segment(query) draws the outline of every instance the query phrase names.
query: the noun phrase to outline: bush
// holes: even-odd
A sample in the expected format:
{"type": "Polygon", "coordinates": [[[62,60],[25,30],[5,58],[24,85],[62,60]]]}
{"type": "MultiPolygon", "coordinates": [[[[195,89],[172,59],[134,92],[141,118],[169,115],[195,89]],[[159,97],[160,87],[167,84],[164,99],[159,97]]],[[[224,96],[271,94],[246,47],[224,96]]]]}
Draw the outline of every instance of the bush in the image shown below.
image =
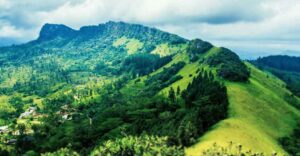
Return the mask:
{"type": "Polygon", "coordinates": [[[244,63],[239,59],[238,55],[237,55],[228,49],[224,48],[221,48],[219,52],[213,55],[206,60],[206,63],[211,66],[217,68],[217,72],[218,76],[231,81],[243,81],[241,82],[247,81],[250,75],[250,71],[249,71],[244,63]]]}
{"type": "Polygon", "coordinates": [[[144,135],[140,137],[130,136],[128,136],[123,138],[117,139],[113,141],[109,140],[102,144],[94,150],[91,154],[91,156],[106,155],[115,155],[126,156],[135,155],[139,156],[146,155],[151,155],[172,156],[180,156],[184,155],[184,151],[182,148],[168,145],[168,139],[167,137],[163,137],[151,136],[144,135]]]}
{"type": "Polygon", "coordinates": [[[157,55],[150,54],[146,53],[138,53],[129,56],[125,59],[121,69],[121,71],[132,72],[133,74],[137,74],[142,76],[145,75],[146,75],[163,66],[172,60],[172,57],[170,56],[163,57],[161,58],[157,55]]]}
{"type": "Polygon", "coordinates": [[[279,140],[284,149],[290,154],[294,156],[299,156],[300,154],[300,127],[298,124],[298,126],[294,131],[292,135],[287,137],[284,137],[279,140]]]}
{"type": "Polygon", "coordinates": [[[197,55],[199,54],[203,54],[204,53],[213,47],[213,45],[208,42],[200,40],[201,39],[194,39],[196,40],[192,40],[188,43],[187,52],[189,55],[191,61],[193,62],[197,60],[198,59],[197,55]]]}
{"type": "Polygon", "coordinates": [[[66,148],[62,148],[54,152],[50,153],[50,152],[42,154],[40,155],[45,156],[78,156],[80,155],[76,152],[70,149],[66,148]]]}

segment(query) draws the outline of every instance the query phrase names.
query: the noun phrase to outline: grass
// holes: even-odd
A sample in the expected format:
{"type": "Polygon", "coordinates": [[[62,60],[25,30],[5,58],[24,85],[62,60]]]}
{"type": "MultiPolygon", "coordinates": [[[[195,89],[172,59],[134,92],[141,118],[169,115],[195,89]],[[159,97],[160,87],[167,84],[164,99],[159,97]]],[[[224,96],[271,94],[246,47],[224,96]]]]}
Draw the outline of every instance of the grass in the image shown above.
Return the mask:
{"type": "MultiPolygon", "coordinates": [[[[191,82],[196,75],[197,77],[197,73],[196,73],[198,69],[209,70],[210,70],[208,65],[202,64],[201,65],[198,61],[191,63],[189,63],[189,59],[187,54],[185,53],[181,54],[183,55],[178,55],[174,57],[177,59],[174,59],[176,62],[183,61],[187,63],[177,74],[177,75],[181,75],[183,78],[179,80],[167,87],[160,91],[160,94],[167,95],[171,87],[173,87],[175,90],[179,86],[181,90],[182,90],[186,89],[190,81],[191,82]],[[185,57],[182,57],[183,56],[185,57]]],[[[204,54],[199,56],[200,59],[204,58],[204,59],[218,52],[219,51],[219,47],[215,47],[211,49],[204,54]]]]}
{"type": "Polygon", "coordinates": [[[133,54],[137,52],[137,51],[143,47],[143,43],[136,39],[130,38],[128,38],[124,36],[116,40],[113,44],[114,47],[125,46],[126,50],[127,48],[127,53],[129,54],[133,54]]]}
{"type": "MultiPolygon", "coordinates": [[[[226,147],[231,140],[235,144],[241,144],[245,150],[250,150],[253,152],[263,152],[269,155],[275,151],[280,155],[287,154],[277,141],[281,137],[289,135],[295,127],[298,120],[300,120],[300,111],[296,109],[284,100],[284,96],[291,94],[285,87],[284,82],[266,72],[261,71],[249,63],[245,63],[251,71],[251,76],[248,83],[239,83],[223,81],[227,88],[229,100],[229,107],[228,118],[220,122],[213,127],[199,139],[198,143],[193,146],[186,149],[186,155],[200,155],[203,151],[212,147],[214,143],[226,147]]],[[[160,72],[166,67],[178,62],[183,61],[187,63],[177,74],[183,76],[183,78],[160,91],[160,94],[166,95],[171,86],[175,89],[180,85],[181,90],[185,89],[195,75],[198,68],[206,70],[215,70],[205,65],[197,63],[199,62],[190,63],[186,53],[182,52],[174,56],[172,61],[163,67],[152,73],[150,75],[160,72]]],[[[123,92],[136,94],[139,88],[143,88],[143,80],[147,78],[145,76],[141,78],[141,82],[135,84],[132,80],[127,86],[123,88],[123,92]]],[[[206,58],[218,52],[219,48],[215,47],[203,55],[200,55],[200,58],[206,58]]]]}
{"type": "Polygon", "coordinates": [[[117,39],[113,44],[114,47],[118,47],[125,44],[126,43],[128,39],[124,36],[122,37],[117,39]]]}
{"type": "Polygon", "coordinates": [[[137,51],[143,47],[143,43],[136,39],[130,39],[127,44],[126,47],[128,55],[129,54],[133,54],[137,52],[137,51]]]}
{"type": "Polygon", "coordinates": [[[269,155],[275,151],[281,155],[286,154],[283,148],[278,144],[277,139],[290,134],[295,126],[296,122],[300,120],[300,112],[283,100],[285,94],[289,94],[291,93],[284,88],[284,83],[276,78],[274,77],[267,77],[267,74],[259,70],[253,66],[247,63],[247,65],[251,70],[251,77],[249,83],[238,83],[226,82],[226,87],[227,85],[230,105],[229,106],[229,117],[215,125],[210,131],[200,138],[198,143],[186,150],[186,155],[199,155],[206,149],[212,146],[215,142],[220,145],[226,146],[231,140],[235,143],[242,144],[247,149],[254,151],[267,153],[269,155]]]}

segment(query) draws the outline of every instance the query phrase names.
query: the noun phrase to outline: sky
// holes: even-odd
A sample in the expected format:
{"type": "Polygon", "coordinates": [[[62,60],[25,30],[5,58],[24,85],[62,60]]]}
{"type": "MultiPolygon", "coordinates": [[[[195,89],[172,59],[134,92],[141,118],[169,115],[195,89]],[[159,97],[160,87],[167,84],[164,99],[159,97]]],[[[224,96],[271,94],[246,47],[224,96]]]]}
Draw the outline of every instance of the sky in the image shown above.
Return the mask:
{"type": "Polygon", "coordinates": [[[0,46],[14,44],[24,43],[37,38],[42,25],[46,23],[63,24],[78,30],[81,26],[90,25],[96,25],[110,21],[121,21],[146,25],[177,34],[188,39],[200,38],[208,41],[217,46],[227,47],[235,51],[243,58],[253,58],[266,55],[275,54],[281,54],[300,55],[300,0],[40,0],[0,0],[0,46]]]}

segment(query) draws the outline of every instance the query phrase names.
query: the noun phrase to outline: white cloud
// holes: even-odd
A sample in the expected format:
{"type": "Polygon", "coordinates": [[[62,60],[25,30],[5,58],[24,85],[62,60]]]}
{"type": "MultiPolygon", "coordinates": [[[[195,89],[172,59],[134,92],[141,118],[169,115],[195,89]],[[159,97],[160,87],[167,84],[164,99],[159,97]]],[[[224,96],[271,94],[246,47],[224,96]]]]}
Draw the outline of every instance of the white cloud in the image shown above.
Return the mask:
{"type": "MultiPolygon", "coordinates": [[[[251,42],[279,41],[284,40],[285,42],[299,40],[300,28],[300,2],[297,0],[211,0],[161,0],[157,1],[153,0],[74,0],[41,1],[31,0],[0,0],[0,20],[7,24],[0,24],[0,36],[12,36],[29,40],[36,38],[40,27],[45,23],[61,23],[76,28],[85,25],[93,25],[112,20],[130,22],[144,24],[155,27],[181,35],[188,38],[201,38],[225,43],[229,41],[243,41],[244,43],[251,42]]],[[[270,44],[281,48],[277,42],[277,45],[270,44]]],[[[293,44],[296,42],[289,42],[293,44]]]]}

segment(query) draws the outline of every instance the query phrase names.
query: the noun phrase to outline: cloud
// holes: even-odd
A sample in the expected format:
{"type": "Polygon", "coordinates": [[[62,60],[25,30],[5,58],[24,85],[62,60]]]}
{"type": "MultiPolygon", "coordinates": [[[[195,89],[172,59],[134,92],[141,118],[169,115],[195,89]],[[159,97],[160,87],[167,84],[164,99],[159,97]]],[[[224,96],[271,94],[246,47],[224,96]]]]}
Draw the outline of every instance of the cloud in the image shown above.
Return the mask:
{"type": "Polygon", "coordinates": [[[55,10],[49,12],[45,11],[40,14],[45,19],[53,21],[61,21],[76,25],[81,24],[86,22],[90,23],[108,20],[121,20],[125,21],[157,25],[166,23],[171,24],[184,24],[198,22],[216,24],[221,24],[242,21],[259,21],[272,15],[272,10],[263,6],[263,2],[256,0],[249,1],[231,0],[212,0],[208,1],[200,0],[164,0],[160,1],[146,0],[121,0],[123,1],[115,0],[87,0],[75,5],[71,5],[69,1],[55,10]]]}
{"type": "Polygon", "coordinates": [[[144,24],[150,26],[152,26],[181,35],[187,38],[200,38],[225,43],[238,41],[249,42],[257,42],[274,40],[279,41],[284,40],[285,42],[290,41],[300,40],[300,22],[300,14],[298,13],[300,9],[300,4],[298,0],[208,0],[161,0],[159,1],[149,0],[61,0],[53,1],[49,0],[45,1],[27,0],[0,0],[0,37],[7,37],[18,38],[24,40],[31,40],[37,37],[40,27],[45,23],[62,23],[77,29],[84,25],[94,25],[105,22],[110,20],[144,24]]]}

